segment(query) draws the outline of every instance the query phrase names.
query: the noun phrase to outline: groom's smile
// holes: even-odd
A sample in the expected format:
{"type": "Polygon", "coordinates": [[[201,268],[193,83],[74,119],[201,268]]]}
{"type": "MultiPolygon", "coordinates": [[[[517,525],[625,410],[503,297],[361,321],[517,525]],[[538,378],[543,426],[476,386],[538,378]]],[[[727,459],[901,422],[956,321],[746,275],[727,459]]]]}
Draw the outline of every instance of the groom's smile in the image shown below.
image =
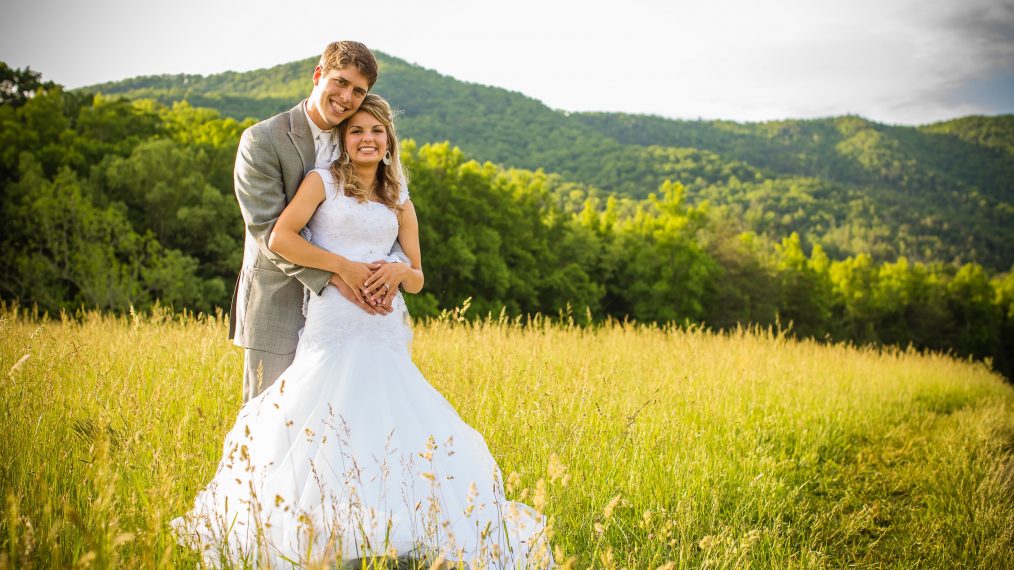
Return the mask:
{"type": "Polygon", "coordinates": [[[357,69],[353,67],[329,71],[325,74],[319,66],[315,70],[313,75],[314,87],[308,100],[307,111],[314,123],[323,130],[331,129],[354,113],[359,107],[369,88],[369,83],[366,77],[357,69]]]}

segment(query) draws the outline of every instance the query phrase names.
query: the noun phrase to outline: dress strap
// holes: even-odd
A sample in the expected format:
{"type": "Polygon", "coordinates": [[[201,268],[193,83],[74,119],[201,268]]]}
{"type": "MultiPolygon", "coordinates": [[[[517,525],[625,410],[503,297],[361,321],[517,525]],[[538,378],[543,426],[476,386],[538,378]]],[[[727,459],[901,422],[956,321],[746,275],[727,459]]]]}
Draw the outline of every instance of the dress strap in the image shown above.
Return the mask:
{"type": "Polygon", "coordinates": [[[403,179],[399,190],[399,194],[398,201],[399,205],[404,204],[410,197],[408,187],[406,182],[403,179]]]}
{"type": "Polygon", "coordinates": [[[314,169],[321,177],[323,181],[325,189],[325,194],[327,198],[333,198],[339,195],[339,191],[335,180],[329,168],[323,168],[319,169],[314,169]]]}

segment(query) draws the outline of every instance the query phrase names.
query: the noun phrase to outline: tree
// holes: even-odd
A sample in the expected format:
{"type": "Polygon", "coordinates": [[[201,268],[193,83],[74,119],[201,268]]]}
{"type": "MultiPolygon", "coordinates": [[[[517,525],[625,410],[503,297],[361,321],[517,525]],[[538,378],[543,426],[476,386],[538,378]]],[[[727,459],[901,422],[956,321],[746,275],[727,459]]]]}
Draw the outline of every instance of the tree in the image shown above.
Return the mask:
{"type": "Polygon", "coordinates": [[[828,267],[827,259],[819,245],[814,246],[811,259],[808,259],[802,248],[799,235],[794,232],[776,247],[776,267],[779,283],[779,295],[778,312],[783,323],[791,322],[795,331],[803,336],[820,337],[829,331],[831,295],[831,284],[827,271],[828,267]]]}
{"type": "Polygon", "coordinates": [[[72,308],[82,305],[90,308],[124,310],[131,305],[144,305],[159,297],[165,302],[208,310],[205,300],[206,287],[191,273],[197,262],[177,252],[165,252],[151,236],[137,234],[131,227],[122,209],[116,206],[99,207],[92,203],[84,184],[71,169],[63,167],[53,181],[45,180],[39,161],[26,152],[22,157],[19,180],[14,186],[15,201],[12,208],[11,231],[5,239],[4,250],[13,253],[3,259],[2,289],[5,295],[27,303],[38,303],[43,309],[72,308]],[[160,279],[146,279],[158,275],[160,279]]]}
{"type": "Polygon", "coordinates": [[[50,81],[42,82],[41,73],[34,71],[29,67],[22,69],[13,69],[6,62],[0,61],[0,105],[10,105],[15,108],[23,105],[39,91],[56,87],[54,83],[50,81]]]}

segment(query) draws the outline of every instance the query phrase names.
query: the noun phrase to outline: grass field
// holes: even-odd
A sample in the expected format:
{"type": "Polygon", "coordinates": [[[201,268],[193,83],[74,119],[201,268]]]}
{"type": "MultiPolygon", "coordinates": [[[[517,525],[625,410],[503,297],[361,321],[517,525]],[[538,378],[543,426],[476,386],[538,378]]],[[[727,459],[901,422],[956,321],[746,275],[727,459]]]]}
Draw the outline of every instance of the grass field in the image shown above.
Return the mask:
{"type": "MultiPolygon", "coordinates": [[[[681,568],[1014,568],[1014,389],[984,365],[907,351],[863,349],[795,341],[768,331],[743,331],[725,334],[614,323],[586,329],[536,320],[524,326],[506,319],[464,324],[451,317],[416,325],[413,357],[425,375],[484,436],[506,475],[515,471],[521,478],[511,497],[542,505],[550,518],[558,560],[578,567],[681,568]]],[[[41,320],[8,308],[0,310],[0,415],[0,491],[4,499],[0,528],[0,567],[194,568],[199,557],[175,544],[166,523],[186,510],[217,467],[223,437],[240,406],[241,352],[226,340],[226,323],[214,318],[80,316],[76,319],[41,320]]]]}

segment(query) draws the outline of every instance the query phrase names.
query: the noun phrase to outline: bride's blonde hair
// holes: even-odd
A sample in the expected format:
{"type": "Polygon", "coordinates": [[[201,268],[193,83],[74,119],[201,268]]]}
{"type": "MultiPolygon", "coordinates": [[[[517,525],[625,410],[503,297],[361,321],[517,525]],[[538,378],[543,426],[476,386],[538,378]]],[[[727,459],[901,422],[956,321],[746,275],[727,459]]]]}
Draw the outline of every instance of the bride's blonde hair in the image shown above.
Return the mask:
{"type": "MultiPolygon", "coordinates": [[[[377,200],[392,209],[400,212],[399,198],[401,187],[407,184],[407,179],[400,160],[399,145],[393,122],[393,112],[388,102],[377,94],[367,94],[357,112],[367,112],[383,124],[387,133],[388,151],[391,155],[391,165],[379,163],[376,176],[375,195],[377,200]]],[[[356,198],[360,203],[369,200],[369,183],[359,180],[354,167],[348,157],[345,141],[349,120],[347,119],[338,125],[337,130],[343,150],[341,157],[332,163],[330,170],[339,187],[344,190],[345,195],[356,198]]]]}

